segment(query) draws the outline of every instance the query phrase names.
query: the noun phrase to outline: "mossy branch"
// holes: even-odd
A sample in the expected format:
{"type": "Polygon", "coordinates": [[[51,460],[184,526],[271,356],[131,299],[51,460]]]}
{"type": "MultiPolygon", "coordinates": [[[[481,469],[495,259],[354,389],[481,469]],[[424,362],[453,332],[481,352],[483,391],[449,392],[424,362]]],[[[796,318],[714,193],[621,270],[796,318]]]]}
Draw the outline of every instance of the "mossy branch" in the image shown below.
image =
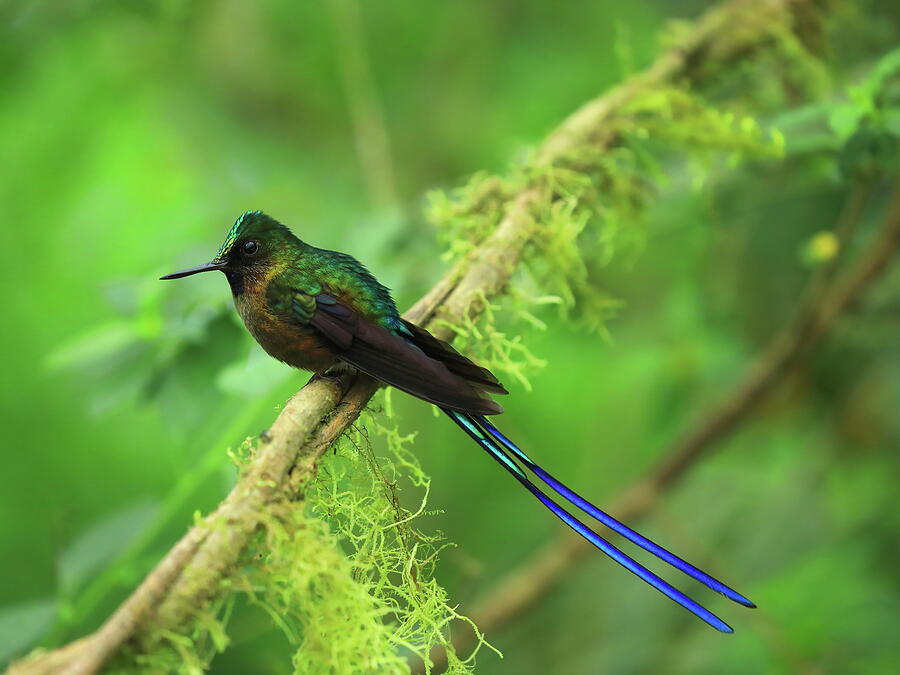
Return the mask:
{"type": "MultiPolygon", "coordinates": [[[[474,234],[475,244],[442,280],[406,313],[408,319],[426,326],[443,339],[453,338],[451,326],[471,320],[484,310],[486,301],[503,293],[532,244],[539,241],[544,217],[573,194],[561,186],[561,176],[578,175],[588,154],[598,158],[619,144],[630,119],[642,113],[630,107],[661,89],[704,84],[721,69],[757,53],[777,48],[786,35],[802,43],[825,3],[821,0],[732,0],[708,12],[647,70],[581,108],[561,124],[535,153],[535,164],[512,194],[503,193],[496,227],[474,234]]],[[[145,652],[161,632],[177,630],[221,592],[222,582],[233,570],[247,544],[261,526],[266,507],[287,498],[300,500],[324,453],[358,417],[379,385],[369,377],[344,375],[337,379],[315,378],[289,400],[263,439],[261,447],[251,466],[217,510],[192,527],[96,633],[59,649],[23,660],[11,666],[11,673],[95,673],[128,642],[145,652]]],[[[480,208],[478,204],[463,204],[463,210],[480,208]]]]}
{"type": "MultiPolygon", "coordinates": [[[[793,365],[813,350],[830,332],[840,318],[854,308],[874,282],[887,270],[900,249],[900,184],[896,184],[875,239],[841,279],[829,284],[822,281],[822,277],[830,277],[833,269],[828,268],[810,282],[811,294],[792,319],[751,363],[743,377],[721,397],[720,403],[685,431],[662,455],[656,466],[612,501],[609,511],[624,522],[632,522],[649,514],[664,496],[706,457],[717,449],[751,417],[758,404],[788,376],[793,365]]],[[[574,533],[567,531],[519,564],[485,594],[472,609],[471,618],[481,631],[496,630],[525,611],[553,589],[576,565],[593,551],[591,545],[574,533]]],[[[474,640],[470,635],[458,634],[453,645],[462,650],[474,640]]],[[[432,662],[440,669],[445,655],[439,650],[432,654],[432,662]]],[[[858,220],[864,215],[861,208],[855,209],[858,220]]],[[[420,664],[413,672],[424,672],[420,664]]]]}

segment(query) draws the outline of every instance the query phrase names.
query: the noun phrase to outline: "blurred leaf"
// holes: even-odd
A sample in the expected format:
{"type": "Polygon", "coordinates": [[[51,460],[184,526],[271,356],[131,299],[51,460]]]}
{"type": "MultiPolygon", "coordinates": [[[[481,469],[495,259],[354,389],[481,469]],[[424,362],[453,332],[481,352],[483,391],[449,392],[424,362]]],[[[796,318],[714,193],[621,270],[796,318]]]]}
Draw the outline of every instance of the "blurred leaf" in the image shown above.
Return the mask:
{"type": "Polygon", "coordinates": [[[272,391],[287,379],[296,374],[295,370],[269,356],[257,346],[251,350],[247,359],[237,361],[223,368],[216,379],[219,388],[225,392],[253,398],[267,394],[272,391]]]}
{"type": "Polygon", "coordinates": [[[220,285],[198,284],[166,285],[142,278],[130,281],[120,281],[108,288],[110,301],[126,316],[64,342],[47,359],[47,366],[55,370],[68,370],[79,377],[88,395],[88,408],[96,415],[149,399],[159,405],[167,422],[175,426],[193,425],[206,418],[215,404],[216,376],[249,341],[230,307],[226,305],[227,292],[220,285]]]}
{"type": "Polygon", "coordinates": [[[19,604],[0,607],[0,664],[23,652],[37,641],[40,637],[51,625],[56,615],[56,601],[50,598],[26,602],[19,604]]]}
{"type": "Polygon", "coordinates": [[[49,355],[47,359],[47,366],[53,370],[72,370],[83,367],[89,367],[109,358],[113,355],[125,351],[133,345],[134,339],[134,332],[132,326],[122,320],[102,325],[62,345],[49,355]]]}
{"type": "Polygon", "coordinates": [[[891,78],[895,78],[900,72],[900,47],[882,56],[878,61],[871,74],[864,83],[861,88],[870,99],[876,99],[891,85],[891,78]]]}
{"type": "Polygon", "coordinates": [[[841,149],[838,156],[838,164],[842,174],[847,177],[856,175],[872,176],[895,171],[900,164],[900,139],[886,129],[872,127],[865,125],[859,128],[847,141],[841,149]]]}
{"type": "Polygon", "coordinates": [[[849,102],[834,106],[829,118],[832,128],[845,142],[838,155],[839,168],[844,176],[875,176],[896,171],[900,163],[900,92],[895,88],[900,82],[900,48],[883,56],[868,76],[860,84],[849,88],[849,102]]]}
{"type": "Polygon", "coordinates": [[[832,106],[829,112],[828,119],[830,126],[837,136],[843,138],[849,138],[856,130],[864,116],[864,112],[858,105],[850,104],[837,104],[832,106]]]}
{"type": "Polygon", "coordinates": [[[156,516],[158,511],[158,503],[150,501],[142,501],[126,509],[120,511],[100,521],[80,535],[60,556],[57,562],[58,578],[61,590],[65,594],[70,594],[83,584],[86,580],[107,563],[118,553],[125,549],[156,516]]]}

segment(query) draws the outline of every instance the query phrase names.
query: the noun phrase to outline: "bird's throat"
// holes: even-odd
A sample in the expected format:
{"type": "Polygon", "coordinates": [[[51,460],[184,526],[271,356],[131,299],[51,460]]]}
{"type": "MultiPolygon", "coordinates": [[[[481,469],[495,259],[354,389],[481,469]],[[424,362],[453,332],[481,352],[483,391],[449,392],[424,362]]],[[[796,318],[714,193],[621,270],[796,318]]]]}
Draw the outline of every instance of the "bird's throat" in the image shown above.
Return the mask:
{"type": "Polygon", "coordinates": [[[228,281],[234,296],[239,296],[243,294],[245,290],[244,276],[239,272],[229,270],[224,273],[228,281]]]}

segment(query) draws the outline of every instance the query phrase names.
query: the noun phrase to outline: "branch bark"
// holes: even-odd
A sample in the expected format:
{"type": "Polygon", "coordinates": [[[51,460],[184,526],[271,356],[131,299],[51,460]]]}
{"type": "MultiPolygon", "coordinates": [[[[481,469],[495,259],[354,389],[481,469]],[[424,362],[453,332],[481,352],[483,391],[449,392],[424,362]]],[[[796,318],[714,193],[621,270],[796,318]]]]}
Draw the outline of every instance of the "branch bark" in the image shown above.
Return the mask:
{"type": "MultiPolygon", "coordinates": [[[[127,642],[137,643],[159,629],[177,629],[195,610],[210,600],[258,527],[257,513],[286,493],[289,483],[302,485],[315,474],[319,458],[359,415],[379,385],[370,378],[362,375],[337,379],[315,378],[289,400],[273,424],[251,468],[214,513],[190,530],[97,632],[67,646],[14,664],[8,672],[21,674],[60,673],[79,675],[96,672],[127,642]]],[[[561,124],[537,151],[538,161],[564,167],[571,152],[589,146],[601,152],[618,142],[605,123],[614,115],[620,114],[635,97],[667,84],[701,83],[715,67],[726,66],[774,44],[775,27],[798,33],[814,22],[825,0],[732,0],[703,14],[678,47],[665,51],[651,67],[608,94],[586,104],[561,124]]],[[[443,321],[455,325],[482,312],[484,301],[503,292],[537,230],[531,214],[535,205],[554,197],[538,178],[509,202],[499,226],[464,260],[459,263],[405,315],[445,340],[454,337],[443,321]]],[[[559,565],[558,552],[547,552],[545,578],[559,565]]],[[[499,617],[486,616],[489,624],[499,617]]]]}
{"type": "MultiPolygon", "coordinates": [[[[613,502],[609,511],[622,521],[631,522],[649,514],[668,491],[706,456],[721,446],[717,444],[736,431],[752,414],[757,404],[789,374],[793,365],[824,339],[842,316],[852,309],[871,285],[885,271],[900,248],[900,183],[893,190],[877,237],[840,281],[816,294],[769,344],[720,403],[664,451],[658,464],[643,478],[629,487],[613,502]]],[[[469,615],[483,633],[494,631],[525,611],[553,589],[574,566],[595,549],[575,533],[567,531],[512,571],[477,603],[469,615]]],[[[464,649],[473,643],[473,635],[460,633],[454,643],[458,649],[464,649]]],[[[431,657],[438,672],[445,666],[445,654],[438,649],[431,657]]],[[[420,664],[413,672],[424,673],[424,667],[420,664]]]]}

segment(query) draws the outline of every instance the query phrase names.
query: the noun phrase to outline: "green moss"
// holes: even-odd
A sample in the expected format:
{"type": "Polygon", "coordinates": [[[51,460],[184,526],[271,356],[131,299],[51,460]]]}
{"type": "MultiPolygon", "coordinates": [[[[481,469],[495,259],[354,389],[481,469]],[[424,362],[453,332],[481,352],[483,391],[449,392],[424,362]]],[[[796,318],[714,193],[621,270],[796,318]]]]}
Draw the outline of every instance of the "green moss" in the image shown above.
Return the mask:
{"type": "MultiPolygon", "coordinates": [[[[418,528],[417,519],[428,512],[429,481],[410,448],[415,434],[401,434],[393,420],[389,392],[384,392],[384,412],[366,412],[335,454],[321,467],[315,482],[308,487],[308,508],[303,516],[308,532],[318,529],[320,542],[327,541],[335,559],[328,563],[327,577],[333,589],[316,600],[301,589],[301,600],[311,601],[316,613],[304,610],[307,621],[301,621],[303,637],[296,654],[297,673],[336,672],[344,673],[407,672],[407,655],[411,653],[425,660],[433,647],[440,645],[448,650],[449,673],[471,673],[475,654],[460,658],[448,640],[453,624],[467,624],[465,630],[474,630],[484,645],[475,625],[455,611],[446,593],[433,576],[439,554],[448,544],[440,533],[427,534],[418,528]],[[353,623],[358,630],[343,636],[339,648],[333,644],[334,632],[321,630],[323,616],[334,622],[336,631],[347,616],[362,617],[364,623],[353,623]],[[385,447],[385,454],[376,458],[368,435],[374,434],[385,447]],[[339,661],[332,661],[335,648],[345,653],[339,661]],[[310,638],[310,628],[323,637],[321,641],[310,638]],[[414,493],[409,501],[401,499],[404,490],[414,493]],[[341,670],[331,669],[331,663],[341,663],[341,670]],[[415,507],[407,508],[402,502],[411,501],[415,507]],[[326,521],[330,526],[327,533],[321,529],[326,521]],[[335,592],[342,601],[335,603],[335,592]]],[[[304,566],[309,553],[301,548],[284,559],[298,558],[304,566]]],[[[296,573],[283,576],[286,588],[305,575],[296,573]]],[[[275,556],[281,546],[269,546],[275,556]]]]}
{"type": "MultiPolygon", "coordinates": [[[[510,289],[512,314],[535,323],[530,306],[552,303],[600,333],[606,332],[606,322],[621,305],[597,284],[597,272],[617,256],[628,258],[638,254],[647,238],[642,219],[666,177],[661,165],[677,149],[680,160],[690,163],[698,188],[719,162],[733,167],[748,159],[780,160],[784,153],[784,137],[775,129],[764,129],[754,118],[715,106],[685,88],[671,87],[647,90],[635,96],[604,122],[601,137],[546,164],[531,158],[512,167],[507,178],[477,174],[464,186],[448,193],[432,192],[428,214],[447,246],[447,256],[456,259],[466,256],[492,232],[510,207],[512,199],[526,186],[538,191],[540,198],[532,201],[531,212],[536,230],[527,250],[524,273],[518,274],[510,289]]],[[[523,367],[539,362],[494,327],[490,310],[476,329],[472,324],[453,328],[460,337],[478,336],[475,342],[487,341],[487,348],[477,353],[523,382],[523,367]]]]}
{"type": "MultiPolygon", "coordinates": [[[[464,675],[473,672],[475,654],[485,643],[475,624],[457,612],[433,574],[440,552],[449,545],[440,533],[428,534],[418,528],[417,519],[428,513],[429,482],[410,447],[416,434],[401,434],[393,419],[389,392],[380,392],[381,410],[364,412],[358,423],[323,460],[316,477],[303,488],[304,500],[275,503],[258,516],[262,528],[244,555],[236,573],[224,581],[213,607],[198,612],[180,632],[160,631],[144,644],[141,654],[127,653],[119,658],[117,670],[133,672],[135,662],[142,672],[196,674],[208,669],[214,655],[228,648],[227,623],[236,599],[242,596],[266,612],[294,649],[293,665],[296,673],[342,675],[409,672],[408,657],[413,654],[425,661],[436,645],[447,649],[449,674],[464,675]],[[450,641],[451,630],[473,630],[478,638],[476,649],[466,656],[457,655],[450,641]],[[377,457],[369,436],[385,451],[377,457]]],[[[232,455],[242,468],[253,455],[249,442],[232,455]]]]}

